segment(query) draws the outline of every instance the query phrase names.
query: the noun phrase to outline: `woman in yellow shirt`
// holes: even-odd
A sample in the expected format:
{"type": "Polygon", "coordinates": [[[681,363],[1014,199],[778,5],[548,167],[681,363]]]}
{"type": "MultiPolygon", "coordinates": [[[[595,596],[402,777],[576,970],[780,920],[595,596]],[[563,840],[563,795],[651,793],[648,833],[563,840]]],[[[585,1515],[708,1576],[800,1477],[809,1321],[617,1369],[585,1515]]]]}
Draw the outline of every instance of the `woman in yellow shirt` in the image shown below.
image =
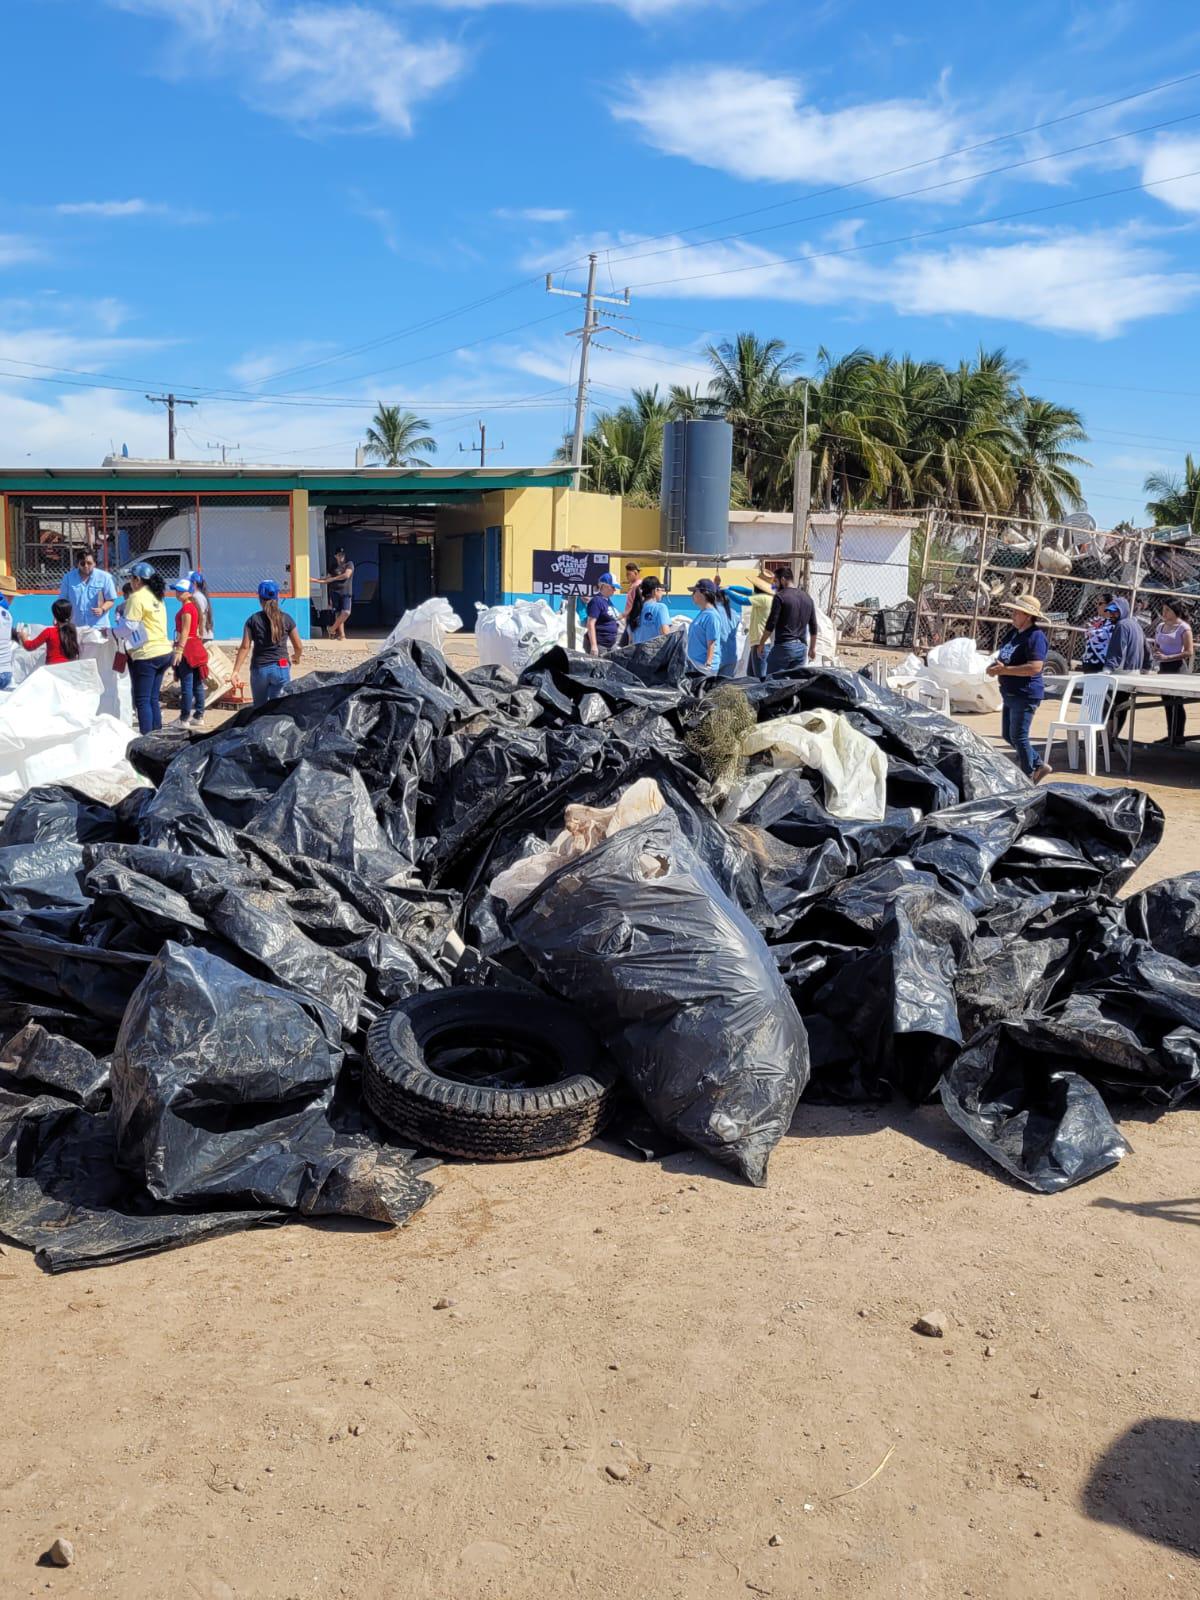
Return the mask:
{"type": "Polygon", "coordinates": [[[172,649],[167,630],[167,621],[164,603],[165,585],[162,576],[145,561],[132,568],[128,576],[133,592],[124,605],[124,623],[139,642],[126,646],[132,694],[141,735],[156,731],[162,727],[160,693],[162,680],[172,661],[172,649]]]}

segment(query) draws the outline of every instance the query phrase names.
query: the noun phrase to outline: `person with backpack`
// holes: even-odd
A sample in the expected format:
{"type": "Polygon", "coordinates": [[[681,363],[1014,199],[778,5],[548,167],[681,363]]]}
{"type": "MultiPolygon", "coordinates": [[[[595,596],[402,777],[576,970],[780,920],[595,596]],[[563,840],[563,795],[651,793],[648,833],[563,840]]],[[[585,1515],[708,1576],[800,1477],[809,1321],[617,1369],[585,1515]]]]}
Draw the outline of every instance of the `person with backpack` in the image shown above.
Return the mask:
{"type": "Polygon", "coordinates": [[[254,706],[258,707],[277,698],[290,680],[292,663],[299,666],[303,651],[295,620],[279,605],[279,585],[271,580],[265,580],[258,585],[260,608],[247,621],[233,666],[232,683],[235,689],[244,689],[243,671],[249,657],[251,692],[254,706]]]}
{"type": "Polygon", "coordinates": [[[55,600],[51,606],[53,623],[30,638],[22,631],[18,636],[22,647],[30,653],[44,646],[46,651],[45,664],[49,666],[58,665],[79,659],[80,647],[77,629],[72,621],[73,607],[72,601],[64,598],[55,600]]]}
{"type": "Polygon", "coordinates": [[[202,727],[205,711],[206,680],[209,668],[208,655],[200,633],[201,615],[194,596],[190,579],[178,579],[170,587],[181,599],[175,622],[175,636],[172,661],[180,688],[180,715],[177,724],[182,727],[202,727]]]}

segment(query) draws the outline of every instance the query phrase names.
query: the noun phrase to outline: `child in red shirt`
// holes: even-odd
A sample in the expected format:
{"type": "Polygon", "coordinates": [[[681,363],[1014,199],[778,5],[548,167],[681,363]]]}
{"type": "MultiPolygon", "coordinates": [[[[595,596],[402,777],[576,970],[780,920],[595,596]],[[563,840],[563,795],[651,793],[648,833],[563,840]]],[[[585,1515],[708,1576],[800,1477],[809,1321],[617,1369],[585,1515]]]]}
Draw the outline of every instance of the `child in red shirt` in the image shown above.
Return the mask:
{"type": "Polygon", "coordinates": [[[80,653],[77,630],[71,621],[73,603],[66,599],[57,599],[52,606],[53,624],[31,638],[20,635],[20,642],[25,650],[31,652],[46,645],[46,665],[56,665],[79,659],[80,653]]]}

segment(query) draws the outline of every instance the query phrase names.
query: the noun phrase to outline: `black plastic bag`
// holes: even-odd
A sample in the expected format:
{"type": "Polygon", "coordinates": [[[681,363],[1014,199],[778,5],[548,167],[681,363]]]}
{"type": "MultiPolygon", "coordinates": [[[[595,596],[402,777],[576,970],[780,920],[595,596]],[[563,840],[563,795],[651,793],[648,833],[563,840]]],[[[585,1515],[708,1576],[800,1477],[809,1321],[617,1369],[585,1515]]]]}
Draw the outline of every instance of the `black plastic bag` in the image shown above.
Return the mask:
{"type": "Polygon", "coordinates": [[[809,1033],[814,1093],[839,1100],[882,1099],[895,1089],[919,1103],[928,1097],[962,1044],[955,984],[959,967],[970,951],[975,923],[966,907],[906,860],[884,860],[844,882],[814,904],[799,922],[795,942],[775,952],[809,1033]]]}
{"type": "Polygon", "coordinates": [[[1131,1148],[1116,1128],[1098,1090],[1074,1068],[1068,1057],[1056,1054],[1039,1031],[1019,1024],[996,1023],[984,1030],[946,1073],[939,1087],[942,1103],[952,1120],[1009,1174],[1041,1193],[1054,1193],[1114,1166],[1131,1148]]]}
{"type": "Polygon", "coordinates": [[[27,1095],[48,1094],[65,1099],[88,1110],[96,1109],[107,1097],[109,1080],[108,1063],[100,1061],[85,1047],[51,1032],[36,1022],[31,1022],[9,1038],[0,1051],[0,1086],[27,1095]]]}
{"type": "Polygon", "coordinates": [[[342,1065],[338,1020],[327,1007],[251,978],[213,955],[167,943],[127,1008],[113,1056],[111,1078],[119,1161],[156,1199],[177,1205],[278,1207],[308,1215],[351,1214],[388,1222],[404,1221],[433,1191],[407,1171],[408,1157],[336,1128],[330,1116],[336,1081],[342,1065]]]}
{"type": "Polygon", "coordinates": [[[645,824],[628,827],[556,871],[510,918],[523,952],[552,990],[578,1006],[607,1041],[618,1066],[658,1125],[760,1185],[765,1179],[769,1154],[788,1127],[809,1074],[805,1031],[760,935],[725,895],[682,836],[676,817],[665,812],[645,824]]]}

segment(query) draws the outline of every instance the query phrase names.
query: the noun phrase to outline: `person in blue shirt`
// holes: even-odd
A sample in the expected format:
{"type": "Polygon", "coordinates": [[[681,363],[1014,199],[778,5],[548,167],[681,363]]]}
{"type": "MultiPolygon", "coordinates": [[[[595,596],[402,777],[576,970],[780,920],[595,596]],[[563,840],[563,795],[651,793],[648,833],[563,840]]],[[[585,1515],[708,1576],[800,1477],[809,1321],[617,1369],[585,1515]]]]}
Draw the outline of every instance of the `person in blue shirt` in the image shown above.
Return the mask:
{"type": "Polygon", "coordinates": [[[18,593],[15,581],[7,571],[0,569],[0,692],[11,690],[14,628],[10,605],[11,599],[18,593]]]}
{"type": "Polygon", "coordinates": [[[74,568],[65,575],[60,586],[59,597],[70,601],[72,606],[71,622],[76,628],[89,627],[106,631],[111,627],[109,613],[119,597],[111,573],[96,568],[94,553],[89,549],[83,549],[77,554],[74,568]]]}
{"type": "Polygon", "coordinates": [[[718,616],[719,603],[717,586],[712,580],[702,579],[692,588],[692,598],[697,608],[697,615],[689,624],[687,650],[689,663],[692,669],[708,676],[716,676],[720,665],[720,649],[723,632],[718,616]]]}
{"type": "Polygon", "coordinates": [[[719,646],[719,660],[718,675],[724,677],[734,677],[736,672],[738,652],[738,623],[732,612],[728,595],[718,584],[716,613],[718,623],[722,631],[719,646]]]}
{"type": "Polygon", "coordinates": [[[660,578],[652,576],[641,580],[630,596],[627,623],[632,643],[637,644],[647,643],[662,637],[670,631],[670,611],[663,599],[665,588],[660,578]]]}
{"type": "Polygon", "coordinates": [[[617,643],[621,622],[621,618],[613,606],[612,599],[617,590],[617,585],[612,572],[604,572],[598,581],[598,592],[589,599],[586,610],[586,648],[588,653],[595,656],[613,649],[617,643]]]}
{"type": "Polygon", "coordinates": [[[1003,703],[1002,735],[1014,750],[1020,769],[1036,783],[1051,774],[1051,768],[1035,754],[1029,736],[1033,716],[1045,697],[1043,674],[1048,645],[1045,633],[1037,625],[1043,618],[1040,603],[1033,594],[1021,594],[1007,608],[1013,610],[1013,623],[1001,640],[996,659],[986,669],[988,675],[998,679],[1003,703]]]}

